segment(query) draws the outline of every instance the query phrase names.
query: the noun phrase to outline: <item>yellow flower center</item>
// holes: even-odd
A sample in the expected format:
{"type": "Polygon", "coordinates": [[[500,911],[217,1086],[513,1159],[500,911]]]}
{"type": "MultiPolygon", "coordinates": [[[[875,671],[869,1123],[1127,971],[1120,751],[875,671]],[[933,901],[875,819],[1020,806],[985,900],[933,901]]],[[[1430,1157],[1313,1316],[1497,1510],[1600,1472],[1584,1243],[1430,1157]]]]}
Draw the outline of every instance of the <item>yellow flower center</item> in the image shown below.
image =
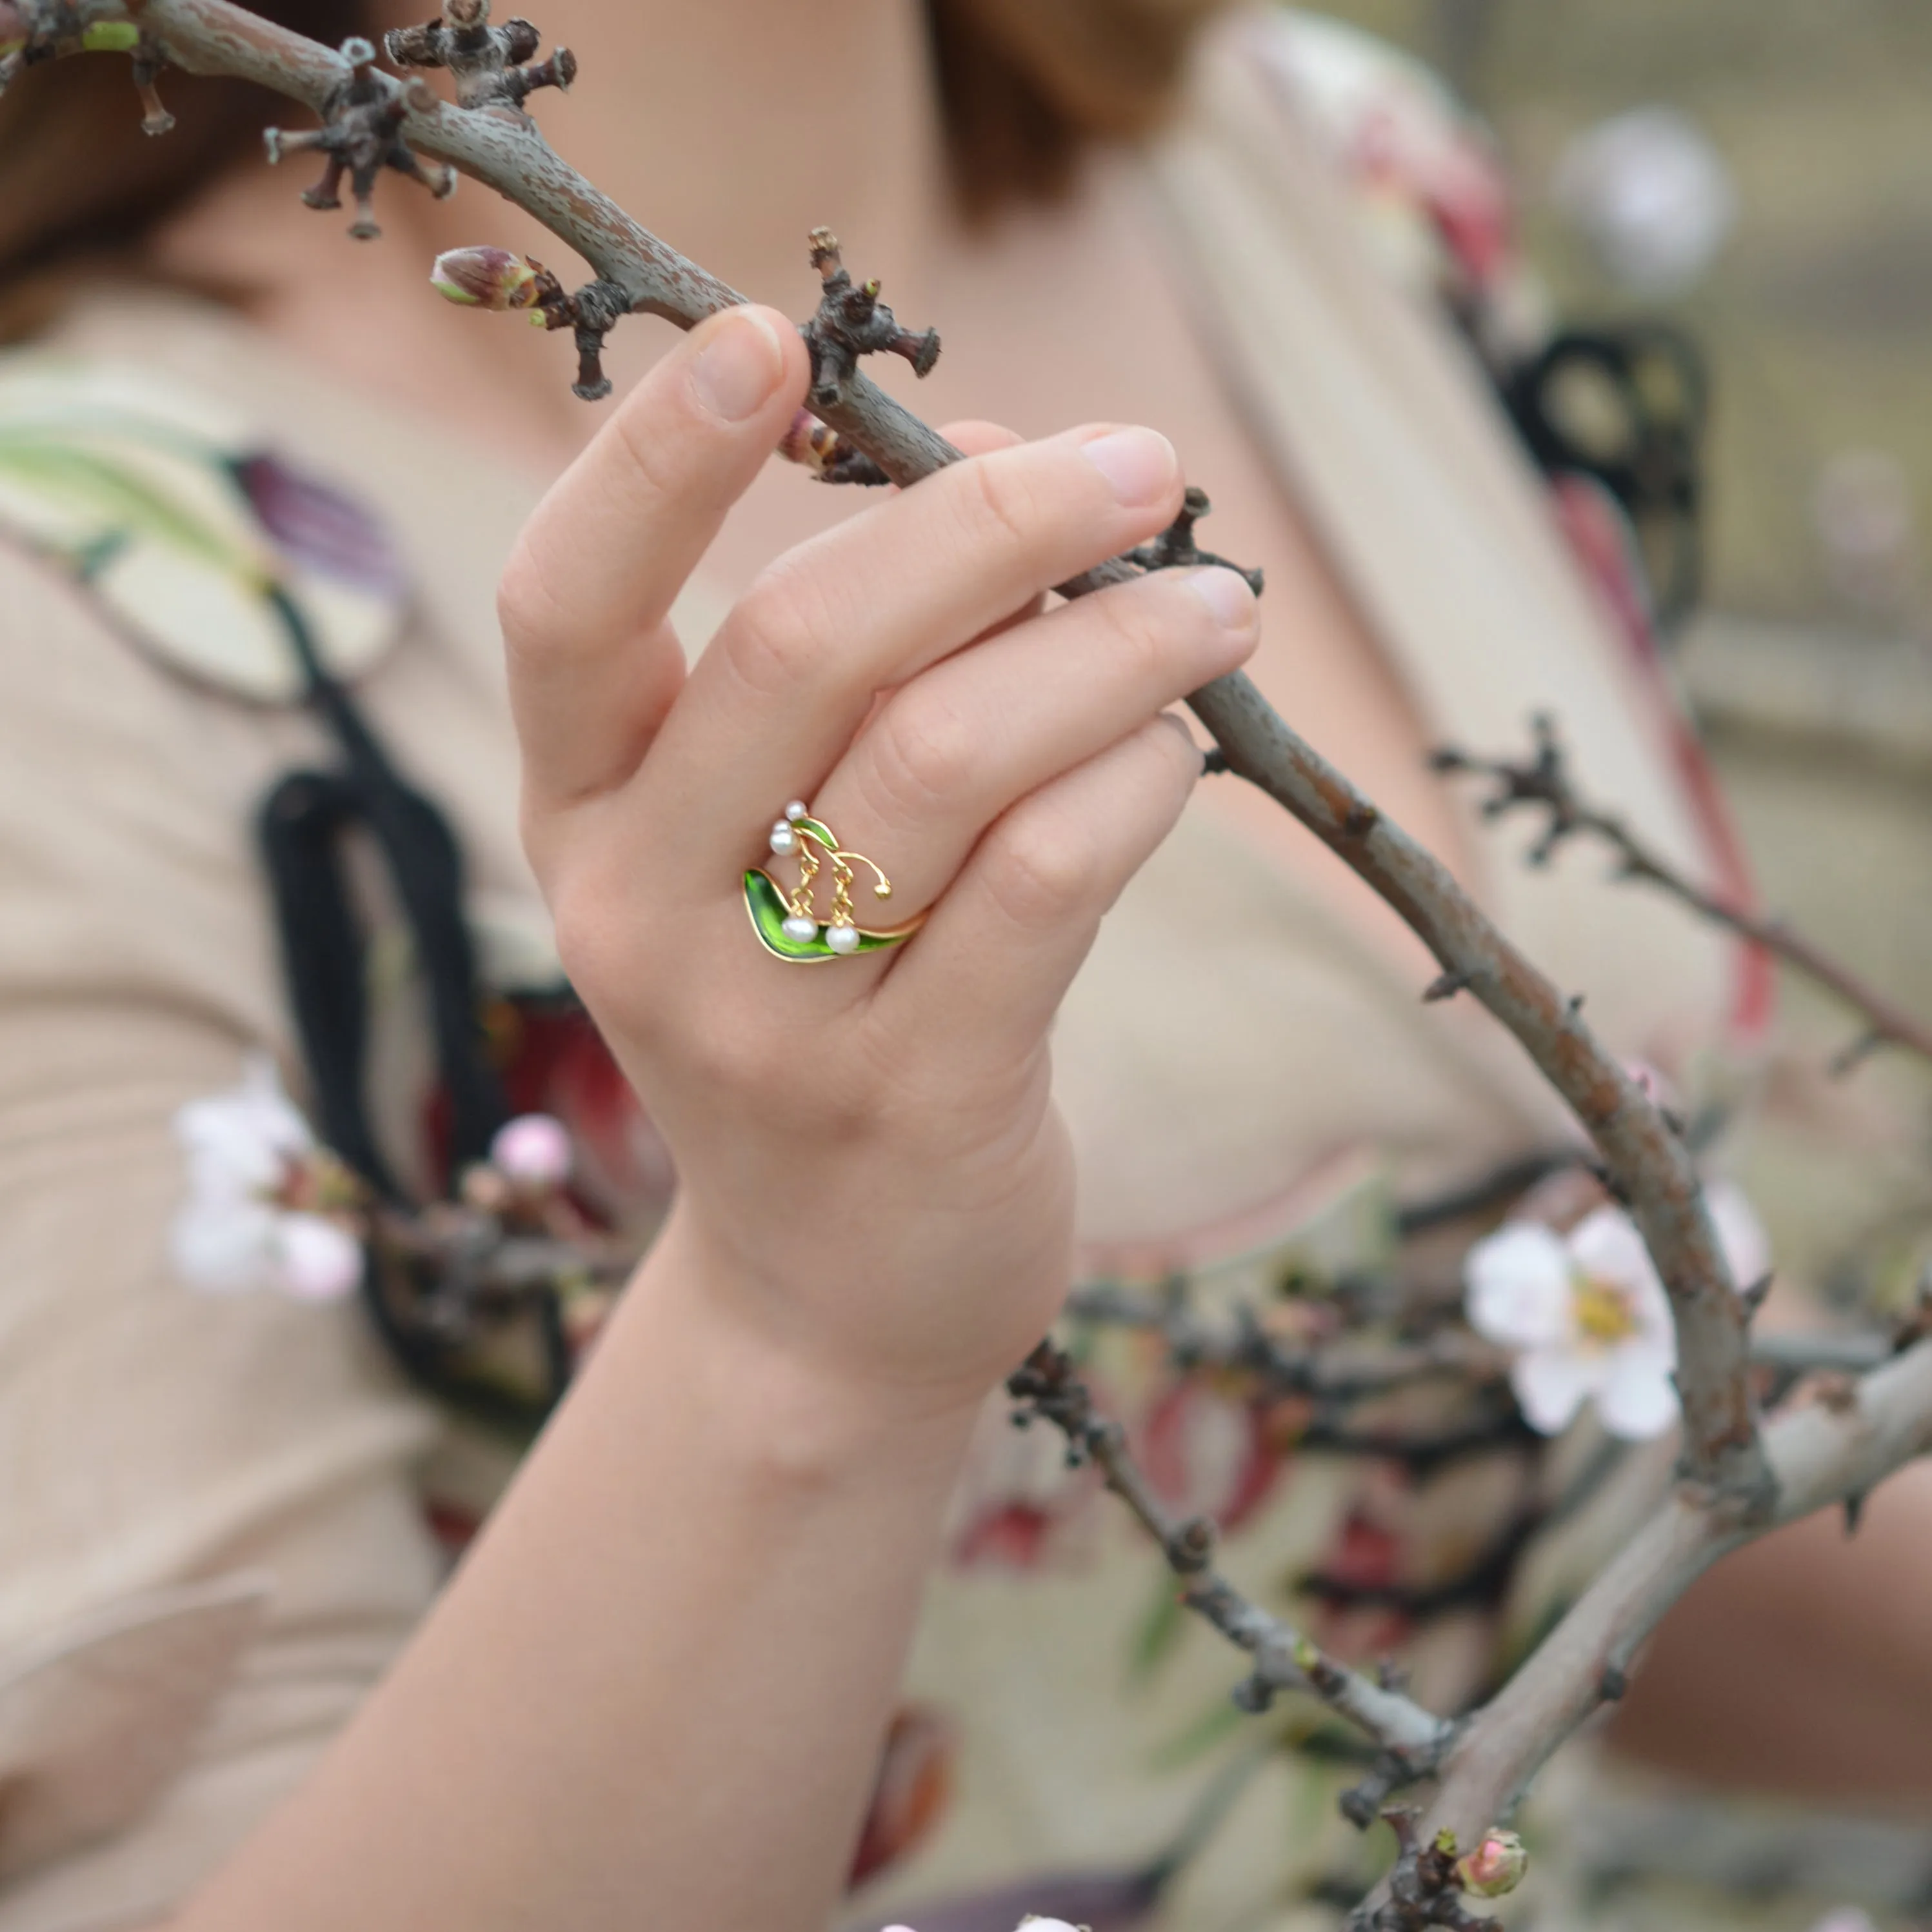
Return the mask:
{"type": "Polygon", "coordinates": [[[1629,1298],[1616,1286],[1580,1273],[1573,1276],[1571,1285],[1574,1310],[1579,1330],[1585,1338],[1606,1346],[1628,1340],[1639,1331],[1629,1298]]]}

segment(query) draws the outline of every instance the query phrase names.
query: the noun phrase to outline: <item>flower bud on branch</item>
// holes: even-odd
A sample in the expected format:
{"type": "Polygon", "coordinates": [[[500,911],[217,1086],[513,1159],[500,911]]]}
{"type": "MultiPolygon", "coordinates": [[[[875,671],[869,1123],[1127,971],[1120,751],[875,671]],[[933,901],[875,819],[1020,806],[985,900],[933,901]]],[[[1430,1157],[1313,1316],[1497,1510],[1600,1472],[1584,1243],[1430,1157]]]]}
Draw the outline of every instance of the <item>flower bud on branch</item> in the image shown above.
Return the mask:
{"type": "Polygon", "coordinates": [[[779,456],[806,469],[818,481],[835,484],[852,484],[875,487],[888,484],[891,480],[876,463],[845,442],[836,432],[802,409],[778,446],[779,456]]]}
{"type": "Polygon", "coordinates": [[[579,375],[572,392],[585,401],[602,400],[612,392],[600,362],[603,345],[610,328],[630,310],[628,298],[616,284],[599,280],[572,293],[566,292],[556,276],[537,262],[491,246],[471,246],[446,251],[434,264],[430,283],[445,298],[458,305],[496,311],[526,310],[536,324],[550,330],[572,328],[580,356],[579,375]]]}

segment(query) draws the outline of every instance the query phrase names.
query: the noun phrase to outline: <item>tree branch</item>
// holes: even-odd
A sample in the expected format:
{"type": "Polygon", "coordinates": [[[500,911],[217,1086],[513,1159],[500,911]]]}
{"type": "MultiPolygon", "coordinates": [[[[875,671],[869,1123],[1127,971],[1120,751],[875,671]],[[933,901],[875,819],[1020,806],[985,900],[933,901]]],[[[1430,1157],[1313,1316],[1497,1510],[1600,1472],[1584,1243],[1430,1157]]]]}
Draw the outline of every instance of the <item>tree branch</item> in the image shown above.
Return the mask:
{"type": "MultiPolygon", "coordinates": [[[[1671,1127],[1580,1018],[1580,1000],[1565,998],[1503,936],[1442,866],[1293,732],[1244,674],[1235,673],[1192,694],[1190,701],[1233,771],[1265,790],[1333,849],[1406,919],[1442,965],[1437,994],[1468,990],[1515,1036],[1597,1143],[1614,1188],[1628,1201],[1670,1298],[1678,1332],[1686,1475],[1747,1511],[1767,1508],[1772,1490],[1746,1371],[1746,1315],[1714,1235],[1689,1154],[1671,1127]]],[[[467,110],[436,100],[424,82],[388,82],[404,94],[399,132],[410,153],[441,159],[520,206],[574,248],[633,311],[689,327],[744,298],[644,229],[556,154],[528,118],[512,109],[467,110]]],[[[198,74],[232,74],[304,100],[320,113],[352,74],[345,59],[223,0],[68,0],[86,22],[134,21],[173,64],[198,74]]],[[[895,483],[910,484],[960,458],[961,453],[857,372],[820,414],[895,483]]],[[[1139,566],[1118,558],[1060,587],[1069,597],[1133,578],[1139,566]]]]}
{"type": "Polygon", "coordinates": [[[1761,1534],[1834,1504],[1856,1503],[1888,1475],[1932,1450],[1932,1342],[1922,1341],[1848,1388],[1840,1399],[1798,1409],[1774,1420],[1765,1439],[1779,1500],[1771,1514],[1749,1521],[1682,1488],[1671,1494],[1495,1698],[1464,1722],[1444,1760],[1438,1790],[1423,1821],[1425,1837],[1446,1830],[1463,1839],[1509,1816],[1543,1763],[1604,1702],[1618,1697],[1637,1651],[1677,1598],[1714,1562],[1761,1534]]]}
{"type": "Polygon", "coordinates": [[[1852,1050],[1839,1058],[1840,1068],[1880,1047],[1894,1045],[1932,1062],[1932,1027],[1877,990],[1780,917],[1757,915],[1697,885],[1642,842],[1620,818],[1588,806],[1578,794],[1553,719],[1540,714],[1532,720],[1535,755],[1527,762],[1476,757],[1452,748],[1436,752],[1431,761],[1438,772],[1472,774],[1491,780],[1495,788],[1482,806],[1486,817],[1498,818],[1522,808],[1544,813],[1544,830],[1529,855],[1532,865],[1545,864],[1561,844],[1576,836],[1593,837],[1614,853],[1620,878],[1650,884],[1706,920],[1770,952],[1846,1004],[1862,1019],[1866,1030],[1852,1050]]]}
{"type": "Polygon", "coordinates": [[[1207,1519],[1178,1520],[1166,1510],[1130,1454],[1120,1425],[1100,1418],[1066,1354],[1050,1342],[1042,1343],[1007,1384],[1022,1424],[1036,1416],[1051,1422],[1066,1436],[1071,1460],[1091,1462],[1160,1546],[1172,1572],[1184,1585],[1183,1602],[1254,1659],[1252,1675],[1236,1693],[1237,1702],[1251,1712],[1265,1710],[1277,1693],[1286,1689],[1312,1695],[1368,1736],[1383,1752],[1387,1770],[1378,1794],[1432,1772],[1450,1746],[1455,1728],[1397,1690],[1376,1683],[1333,1660],[1288,1624],[1257,1606],[1212,1566],[1216,1532],[1207,1519]]]}

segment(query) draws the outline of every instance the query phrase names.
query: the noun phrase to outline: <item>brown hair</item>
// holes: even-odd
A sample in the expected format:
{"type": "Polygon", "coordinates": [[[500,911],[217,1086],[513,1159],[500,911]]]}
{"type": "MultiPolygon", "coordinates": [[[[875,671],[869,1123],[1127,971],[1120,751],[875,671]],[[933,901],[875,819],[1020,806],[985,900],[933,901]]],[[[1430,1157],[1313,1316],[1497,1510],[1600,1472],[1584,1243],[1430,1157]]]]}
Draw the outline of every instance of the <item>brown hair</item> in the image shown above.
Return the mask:
{"type": "MultiPolygon", "coordinates": [[[[955,182],[967,211],[982,216],[1014,200],[1050,194],[1064,185],[1080,148],[1094,140],[1134,138],[1154,126],[1171,100],[1192,32],[1222,0],[926,0],[955,182]]],[[[179,124],[164,141],[141,134],[122,61],[74,58],[34,74],[0,106],[0,280],[68,253],[128,244],[245,148],[274,115],[266,97],[237,83],[169,76],[166,94],[179,124]]],[[[254,0],[256,11],[332,46],[360,27],[362,0],[254,0]]]]}

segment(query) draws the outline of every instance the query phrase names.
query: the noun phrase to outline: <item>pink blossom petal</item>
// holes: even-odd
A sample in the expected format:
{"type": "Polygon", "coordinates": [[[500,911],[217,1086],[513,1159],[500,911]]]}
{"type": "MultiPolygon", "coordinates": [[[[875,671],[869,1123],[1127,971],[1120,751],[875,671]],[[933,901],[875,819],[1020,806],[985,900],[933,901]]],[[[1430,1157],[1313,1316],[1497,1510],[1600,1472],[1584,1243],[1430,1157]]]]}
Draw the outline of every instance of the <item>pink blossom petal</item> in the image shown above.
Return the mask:
{"type": "Polygon", "coordinates": [[[293,1299],[310,1301],[338,1300],[353,1292],[362,1282],[365,1259],[362,1244],[340,1224],[322,1216],[301,1214],[280,1215],[276,1225],[277,1286],[293,1299]]]}
{"type": "Polygon", "coordinates": [[[1511,1384],[1525,1418],[1533,1429],[1546,1436],[1558,1435],[1569,1425],[1586,1396],[1593,1393],[1602,1373],[1599,1360],[1564,1349],[1545,1348],[1523,1355],[1511,1370],[1511,1384]]]}
{"type": "Polygon", "coordinates": [[[1654,1352],[1634,1348],[1618,1352],[1597,1396],[1598,1412],[1606,1430],[1624,1440],[1646,1441],[1664,1433],[1677,1422],[1681,1411],[1678,1396],[1669,1376],[1669,1365],[1654,1352]]]}
{"type": "Polygon", "coordinates": [[[1563,1243],[1552,1231],[1538,1223],[1511,1222],[1472,1247],[1466,1259],[1466,1310],[1472,1326],[1485,1338],[1507,1347],[1538,1348],[1565,1339],[1570,1330],[1570,1262],[1563,1243]]]}
{"type": "Polygon", "coordinates": [[[499,1131],[491,1143],[490,1164],[514,1179],[533,1186],[556,1186],[570,1174],[574,1156],[569,1134],[562,1123],[546,1114],[530,1114],[512,1120],[499,1131]]]}

